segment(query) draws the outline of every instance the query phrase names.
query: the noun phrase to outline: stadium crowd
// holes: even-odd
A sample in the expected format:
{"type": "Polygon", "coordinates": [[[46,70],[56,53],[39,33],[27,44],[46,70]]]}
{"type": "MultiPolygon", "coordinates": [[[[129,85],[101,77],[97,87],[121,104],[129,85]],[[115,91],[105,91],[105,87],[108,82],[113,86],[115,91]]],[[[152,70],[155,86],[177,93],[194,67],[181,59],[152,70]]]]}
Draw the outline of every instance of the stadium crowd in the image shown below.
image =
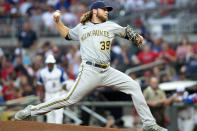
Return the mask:
{"type": "MultiPolygon", "coordinates": [[[[57,33],[56,27],[52,20],[52,14],[56,9],[60,9],[62,13],[62,21],[70,27],[74,27],[79,21],[80,16],[88,9],[88,1],[70,0],[19,0],[0,0],[0,18],[4,18],[11,17],[12,20],[21,17],[31,19],[24,23],[22,28],[17,35],[18,43],[16,47],[8,49],[0,48],[0,102],[4,102],[31,95],[35,95],[39,96],[39,88],[37,88],[37,82],[39,70],[45,65],[44,60],[49,54],[53,54],[56,60],[56,63],[62,67],[65,71],[68,79],[75,80],[78,73],[78,69],[81,63],[80,54],[80,46],[76,44],[70,45],[64,45],[58,46],[51,41],[46,41],[43,43],[39,43],[39,34],[36,30],[44,28],[45,32],[52,32],[57,33]]],[[[144,38],[144,42],[145,46],[141,49],[131,44],[120,44],[118,40],[114,40],[111,46],[111,66],[123,72],[130,68],[158,61],[164,61],[165,64],[158,65],[140,72],[132,73],[128,75],[134,79],[144,76],[144,79],[139,81],[146,100],[159,124],[166,127],[168,123],[165,116],[160,115],[168,104],[169,105],[174,102],[179,102],[181,101],[189,103],[196,102],[196,98],[195,91],[196,87],[187,94],[185,89],[178,90],[173,94],[169,94],[158,88],[158,84],[166,82],[190,80],[197,80],[197,43],[191,43],[187,37],[183,35],[180,43],[171,43],[166,41],[160,36],[151,37],[148,31],[141,20],[137,20],[136,23],[139,31],[144,38]],[[153,92],[155,97],[152,97],[153,92]]],[[[138,7],[138,9],[146,7],[147,8],[154,8],[158,3],[162,4],[166,3],[170,5],[176,2],[173,0],[140,0],[136,2],[133,0],[115,0],[126,9],[138,7]]],[[[130,97],[121,94],[110,88],[101,88],[98,90],[99,95],[94,92],[86,99],[91,100],[130,100],[130,97]]],[[[116,124],[120,127],[122,123],[119,121],[115,123],[114,119],[119,120],[122,114],[120,108],[110,113],[116,118],[110,117],[106,127],[112,127],[116,124]]],[[[5,25],[1,24],[3,32],[9,32],[9,28],[5,25]]],[[[182,116],[179,121],[185,119],[189,116],[182,116]]],[[[184,129],[183,127],[179,127],[180,129],[184,129]]]]}
{"type": "MultiPolygon", "coordinates": [[[[0,36],[10,36],[11,34],[9,33],[13,27],[12,25],[16,25],[15,27],[17,31],[21,32],[21,24],[25,21],[30,21],[33,23],[33,27],[36,31],[40,31],[40,35],[44,35],[49,33],[57,36],[57,31],[53,23],[52,18],[52,14],[54,10],[61,10],[62,14],[61,18],[63,23],[70,27],[74,27],[79,21],[80,16],[88,9],[91,2],[96,0],[89,1],[81,0],[0,0],[0,16],[1,22],[0,27],[0,36]]],[[[109,0],[109,4],[110,4],[114,7],[114,11],[110,14],[110,18],[116,19],[120,16],[126,16],[127,14],[131,14],[134,16],[145,10],[147,16],[151,15],[152,11],[157,8],[160,8],[159,13],[162,17],[170,13],[172,9],[166,9],[163,7],[182,5],[188,1],[184,0],[113,0],[109,0]]],[[[192,10],[194,8],[188,8],[192,10]]]]}

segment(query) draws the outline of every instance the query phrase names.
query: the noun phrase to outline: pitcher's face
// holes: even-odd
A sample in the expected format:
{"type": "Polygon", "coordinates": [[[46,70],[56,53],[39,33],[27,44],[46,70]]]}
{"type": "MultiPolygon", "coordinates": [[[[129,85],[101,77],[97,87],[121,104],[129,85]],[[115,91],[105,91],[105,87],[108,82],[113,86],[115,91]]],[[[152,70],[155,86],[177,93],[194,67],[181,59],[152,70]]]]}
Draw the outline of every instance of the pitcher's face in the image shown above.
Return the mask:
{"type": "Polygon", "coordinates": [[[108,19],[108,12],[107,8],[98,8],[97,11],[97,15],[96,15],[102,22],[106,22],[108,19]]]}

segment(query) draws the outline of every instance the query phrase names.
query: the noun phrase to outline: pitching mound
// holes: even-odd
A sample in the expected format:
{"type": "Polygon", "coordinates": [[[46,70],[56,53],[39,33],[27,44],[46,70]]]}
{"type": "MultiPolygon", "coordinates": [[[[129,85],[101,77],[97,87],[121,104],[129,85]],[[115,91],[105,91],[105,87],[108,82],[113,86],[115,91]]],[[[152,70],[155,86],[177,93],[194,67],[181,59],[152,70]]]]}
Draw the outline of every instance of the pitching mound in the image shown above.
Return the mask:
{"type": "Polygon", "coordinates": [[[130,130],[123,130],[107,128],[98,127],[82,126],[78,126],[63,124],[52,124],[37,122],[21,121],[5,121],[7,122],[0,121],[0,131],[132,131],[130,130]]]}

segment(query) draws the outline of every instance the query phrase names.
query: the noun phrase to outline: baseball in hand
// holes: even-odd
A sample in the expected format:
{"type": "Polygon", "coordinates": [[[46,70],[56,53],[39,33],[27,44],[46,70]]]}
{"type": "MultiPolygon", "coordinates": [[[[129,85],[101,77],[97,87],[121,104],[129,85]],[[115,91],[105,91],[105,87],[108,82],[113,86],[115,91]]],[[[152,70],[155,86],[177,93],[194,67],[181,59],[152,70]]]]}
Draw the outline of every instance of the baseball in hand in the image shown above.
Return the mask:
{"type": "Polygon", "coordinates": [[[53,14],[54,21],[57,23],[58,22],[59,22],[60,15],[60,11],[58,10],[56,10],[53,14]]]}

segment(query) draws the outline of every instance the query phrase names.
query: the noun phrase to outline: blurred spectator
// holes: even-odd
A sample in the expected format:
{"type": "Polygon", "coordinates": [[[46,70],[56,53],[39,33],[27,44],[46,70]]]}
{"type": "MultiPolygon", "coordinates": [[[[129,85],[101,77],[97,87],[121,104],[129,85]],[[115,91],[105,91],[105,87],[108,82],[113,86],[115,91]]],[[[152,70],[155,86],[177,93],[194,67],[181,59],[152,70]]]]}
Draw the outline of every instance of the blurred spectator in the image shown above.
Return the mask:
{"type": "Polygon", "coordinates": [[[59,0],[47,0],[47,5],[53,6],[53,7],[57,4],[59,0]]]}
{"type": "Polygon", "coordinates": [[[56,64],[58,64],[58,66],[61,62],[61,53],[58,47],[59,46],[53,46],[52,50],[54,57],[56,60],[56,64]]]}
{"type": "Polygon", "coordinates": [[[2,78],[2,69],[4,68],[6,61],[6,56],[2,55],[0,58],[0,79],[1,77],[0,82],[2,78]]]}
{"type": "Polygon", "coordinates": [[[160,89],[159,90],[158,83],[159,85],[158,81],[159,82],[157,78],[156,77],[152,77],[150,81],[150,86],[146,88],[143,92],[143,93],[148,105],[149,105],[151,111],[156,120],[157,123],[161,126],[165,127],[165,113],[164,115],[165,108],[164,103],[166,99],[166,95],[165,92],[160,89]]]}
{"type": "Polygon", "coordinates": [[[170,48],[167,42],[163,42],[162,45],[162,51],[159,52],[159,58],[163,60],[168,63],[175,63],[177,59],[176,54],[174,50],[170,48]]]}
{"type": "Polygon", "coordinates": [[[1,20],[0,25],[0,32],[1,36],[10,36],[11,28],[10,29],[10,24],[6,24],[8,23],[7,20],[9,19],[10,15],[11,6],[10,4],[5,1],[7,0],[1,0],[0,3],[0,16],[1,20]]]}
{"type": "Polygon", "coordinates": [[[129,64],[134,64],[133,59],[137,58],[131,53],[127,44],[125,44],[121,46],[122,52],[121,57],[123,57],[119,59],[119,64],[123,64],[124,62],[125,66],[131,65],[129,64]]]}
{"type": "Polygon", "coordinates": [[[191,76],[189,77],[196,80],[196,78],[197,74],[196,76],[197,70],[197,51],[195,51],[186,65],[186,67],[185,65],[182,69],[182,71],[186,72],[188,76],[191,76]]]}
{"type": "Polygon", "coordinates": [[[22,60],[22,64],[25,66],[29,66],[31,64],[31,60],[30,60],[29,56],[26,55],[26,51],[22,48],[16,48],[15,51],[15,59],[13,63],[15,67],[16,65],[16,60],[17,56],[21,56],[22,60]]]}
{"type": "Polygon", "coordinates": [[[152,74],[150,71],[145,71],[143,75],[144,76],[144,80],[141,84],[142,91],[144,91],[144,89],[145,89],[150,85],[150,81],[152,74]]]}
{"type": "Polygon", "coordinates": [[[23,97],[31,95],[35,95],[35,92],[33,91],[33,87],[27,84],[23,87],[23,91],[22,96],[25,96],[23,97]]]}
{"type": "Polygon", "coordinates": [[[34,0],[33,2],[32,0],[32,4],[27,10],[27,14],[30,16],[35,15],[37,13],[37,9],[41,8],[40,7],[40,3],[41,5],[40,1],[36,0],[34,0]]]}
{"type": "MultiPolygon", "coordinates": [[[[194,117],[194,111],[193,107],[183,107],[179,109],[178,114],[178,129],[181,131],[193,131],[194,125],[194,120],[193,115],[194,117]]],[[[172,104],[174,102],[183,102],[187,100],[188,96],[189,95],[187,91],[185,91],[185,88],[179,87],[178,87],[175,94],[174,94],[167,99],[165,103],[167,105],[172,104]]]]}
{"type": "Polygon", "coordinates": [[[0,59],[4,54],[4,53],[1,47],[0,49],[0,59]]]}
{"type": "Polygon", "coordinates": [[[23,0],[8,0],[8,3],[13,4],[11,5],[15,4],[19,4],[19,2],[22,3],[25,1],[23,0]]]}
{"type": "Polygon", "coordinates": [[[137,74],[135,73],[130,73],[129,76],[134,80],[136,80],[137,76],[137,74]]]}
{"type": "Polygon", "coordinates": [[[162,45],[161,45],[163,41],[164,40],[160,37],[162,36],[156,36],[154,39],[154,40],[151,46],[151,50],[155,52],[155,53],[159,53],[162,49],[162,45]]]}
{"type": "Polygon", "coordinates": [[[144,0],[145,8],[146,9],[152,9],[156,8],[157,4],[156,6],[156,1],[154,0],[144,0]]]}
{"type": "Polygon", "coordinates": [[[1,90],[0,91],[0,103],[4,102],[4,100],[1,90]]]}
{"type": "Polygon", "coordinates": [[[121,45],[121,54],[119,55],[117,55],[116,54],[115,59],[117,59],[117,63],[116,67],[117,66],[116,68],[121,71],[123,71],[123,72],[131,66],[135,65],[136,58],[135,54],[132,53],[129,48],[127,44],[123,44],[125,45],[121,45]]]}
{"type": "Polygon", "coordinates": [[[75,74],[73,72],[73,68],[68,59],[67,55],[63,55],[61,58],[61,67],[63,67],[63,68],[67,74],[69,79],[74,80],[76,79],[75,74]]]}
{"type": "Polygon", "coordinates": [[[0,103],[4,102],[4,100],[2,92],[2,87],[3,89],[2,84],[0,80],[0,103]]]}
{"type": "Polygon", "coordinates": [[[17,89],[18,88],[20,87],[20,77],[17,77],[17,75],[15,71],[14,71],[10,74],[10,78],[8,79],[12,79],[14,81],[14,85],[17,89]]]}
{"type": "Polygon", "coordinates": [[[149,44],[145,44],[143,47],[143,50],[138,54],[137,59],[140,64],[147,64],[153,62],[154,62],[157,57],[157,54],[154,52],[150,50],[150,45],[149,44]]]}
{"type": "Polygon", "coordinates": [[[44,57],[48,57],[46,56],[53,54],[52,47],[53,47],[53,43],[51,41],[48,41],[44,42],[44,43],[39,50],[38,53],[44,56],[44,57]]]}
{"type": "Polygon", "coordinates": [[[130,51],[130,47],[129,49],[128,44],[124,44],[120,46],[119,45],[115,43],[116,44],[112,46],[111,56],[111,60],[112,66],[118,69],[119,70],[123,71],[123,72],[128,68],[136,64],[135,61],[136,63],[136,55],[130,51]]]}
{"type": "Polygon", "coordinates": [[[166,5],[173,5],[175,2],[175,0],[160,0],[161,4],[166,5]]]}
{"type": "MultiPolygon", "coordinates": [[[[161,6],[165,6],[163,7],[174,5],[175,4],[175,0],[160,0],[160,2],[161,6]]],[[[171,10],[169,9],[165,9],[165,7],[162,11],[161,9],[161,15],[165,15],[169,14],[171,10]]]]}
{"type": "Polygon", "coordinates": [[[77,16],[76,16],[72,13],[67,11],[66,8],[61,8],[61,18],[63,23],[69,27],[73,27],[77,24],[78,20],[77,16]]]}
{"type": "Polygon", "coordinates": [[[12,19],[14,19],[18,18],[20,14],[19,15],[19,10],[17,6],[18,5],[11,5],[10,15],[12,19]]]}
{"type": "Polygon", "coordinates": [[[189,43],[188,38],[185,36],[183,36],[181,41],[180,46],[179,44],[176,51],[177,57],[177,62],[179,63],[183,63],[184,64],[186,60],[186,56],[190,47],[188,46],[190,46],[189,43]]]}
{"type": "Polygon", "coordinates": [[[69,64],[66,71],[68,75],[68,78],[74,80],[76,79],[76,76],[73,72],[73,68],[71,64],[69,64]]]}
{"type": "Polygon", "coordinates": [[[20,78],[20,87],[22,88],[26,86],[27,84],[28,86],[28,81],[29,83],[27,76],[25,75],[21,75],[20,78]]]}
{"type": "Polygon", "coordinates": [[[48,4],[47,8],[47,12],[46,10],[42,15],[42,21],[44,25],[45,29],[46,32],[50,32],[57,33],[57,30],[53,21],[53,17],[54,7],[53,6],[49,6],[48,4]]]}
{"type": "Polygon", "coordinates": [[[19,38],[18,36],[19,44],[21,44],[23,48],[29,49],[33,48],[31,49],[35,49],[37,45],[37,39],[36,32],[32,30],[32,26],[31,23],[25,23],[24,26],[23,31],[19,33],[19,38]]]}
{"type": "Polygon", "coordinates": [[[18,44],[14,51],[14,54],[15,56],[20,55],[24,55],[25,53],[25,49],[21,47],[23,46],[20,44],[18,44]]]}
{"type": "Polygon", "coordinates": [[[125,4],[125,8],[128,10],[132,9],[133,10],[145,9],[144,8],[144,1],[142,0],[126,0],[125,4]]]}
{"type": "Polygon", "coordinates": [[[22,75],[28,76],[29,78],[29,75],[27,71],[27,67],[25,67],[22,63],[22,57],[21,56],[17,56],[16,59],[16,65],[14,69],[17,74],[17,77],[20,77],[22,75]]]}
{"type": "Polygon", "coordinates": [[[180,46],[179,44],[176,50],[177,60],[176,66],[177,70],[180,70],[182,66],[186,63],[187,58],[190,53],[190,50],[191,46],[189,42],[187,37],[185,36],[183,36],[181,41],[180,46]]]}
{"type": "Polygon", "coordinates": [[[12,96],[13,94],[13,99],[16,99],[24,97],[22,95],[22,91],[18,88],[14,88],[13,92],[12,96]]]}
{"type": "Polygon", "coordinates": [[[117,64],[118,66],[118,61],[117,57],[121,55],[122,50],[120,46],[117,41],[113,41],[112,43],[111,50],[111,66],[115,68],[116,68],[117,64]]]}
{"type": "Polygon", "coordinates": [[[194,52],[197,51],[197,43],[195,43],[192,48],[193,53],[194,52]]]}
{"type": "Polygon", "coordinates": [[[81,63],[80,54],[80,53],[78,45],[73,45],[69,50],[69,51],[66,56],[67,56],[67,60],[68,59],[70,65],[72,65],[68,67],[71,69],[72,67],[72,71],[76,77],[78,75],[78,71],[80,70],[78,70],[81,63]]]}
{"type": "Polygon", "coordinates": [[[153,76],[157,78],[159,80],[160,80],[161,72],[159,66],[155,66],[154,68],[153,66],[153,76]]]}
{"type": "Polygon", "coordinates": [[[69,0],[59,0],[57,4],[55,6],[55,10],[60,10],[62,7],[67,9],[68,10],[69,10],[69,6],[70,6],[69,0]]]}
{"type": "Polygon", "coordinates": [[[76,4],[71,5],[69,10],[73,13],[79,18],[89,9],[87,5],[86,7],[85,3],[84,5],[83,2],[78,2],[80,1],[76,2],[76,4]]]}
{"type": "MultiPolygon", "coordinates": [[[[151,35],[147,30],[147,32],[144,37],[146,41],[145,42],[149,43],[152,51],[154,51],[155,53],[159,53],[158,52],[153,50],[152,47],[153,49],[153,38],[152,40],[151,35]]],[[[143,39],[143,41],[144,41],[144,40],[143,39]]]]}
{"type": "Polygon", "coordinates": [[[37,9],[33,11],[35,12],[33,12],[31,18],[30,16],[30,20],[32,23],[32,28],[36,31],[38,32],[42,30],[43,28],[42,27],[43,23],[42,22],[42,17],[43,11],[41,7],[37,7],[39,8],[35,8],[37,9]]]}
{"type": "Polygon", "coordinates": [[[172,80],[169,79],[167,74],[164,74],[160,76],[160,83],[170,82],[172,80]]]}
{"type": "Polygon", "coordinates": [[[188,93],[189,92],[185,91],[185,88],[179,87],[177,87],[176,92],[176,93],[171,96],[167,99],[166,98],[165,104],[168,105],[172,104],[174,102],[182,102],[188,97],[188,93]]]}
{"type": "Polygon", "coordinates": [[[6,83],[8,84],[4,84],[2,90],[3,99],[6,101],[14,99],[14,98],[13,94],[15,89],[13,80],[10,80],[6,83]]]}
{"type": "Polygon", "coordinates": [[[27,10],[31,7],[33,2],[32,1],[34,0],[27,0],[21,4],[20,7],[20,14],[21,12],[22,16],[26,16],[27,14],[27,10]]]}
{"type": "Polygon", "coordinates": [[[1,72],[0,76],[1,80],[7,82],[5,81],[9,80],[9,75],[13,72],[14,68],[13,64],[12,63],[12,62],[6,60],[6,59],[5,55],[2,59],[2,64],[1,62],[2,65],[1,70],[0,74],[1,72]]]}
{"type": "Polygon", "coordinates": [[[35,76],[38,76],[38,72],[39,68],[42,68],[43,66],[43,59],[44,59],[42,55],[37,55],[34,59],[32,65],[33,63],[32,67],[35,73],[35,76]]]}
{"type": "Polygon", "coordinates": [[[139,31],[138,31],[140,35],[144,36],[143,37],[147,36],[147,30],[142,20],[141,19],[137,19],[136,22],[136,26],[138,30],[139,28],[139,31]]]}
{"type": "Polygon", "coordinates": [[[180,71],[180,72],[177,73],[176,76],[175,75],[173,80],[178,81],[186,81],[187,79],[186,78],[186,74],[185,73],[180,71]]]}
{"type": "MultiPolygon", "coordinates": [[[[1,78],[2,78],[1,75],[2,70],[3,66],[4,64],[5,66],[6,59],[4,55],[4,53],[2,49],[0,47],[0,78],[1,78]]],[[[1,83],[1,79],[0,80],[1,83]]]]}
{"type": "Polygon", "coordinates": [[[7,0],[1,0],[0,3],[0,18],[4,17],[4,18],[10,14],[11,7],[10,4],[5,1],[7,0]]]}

